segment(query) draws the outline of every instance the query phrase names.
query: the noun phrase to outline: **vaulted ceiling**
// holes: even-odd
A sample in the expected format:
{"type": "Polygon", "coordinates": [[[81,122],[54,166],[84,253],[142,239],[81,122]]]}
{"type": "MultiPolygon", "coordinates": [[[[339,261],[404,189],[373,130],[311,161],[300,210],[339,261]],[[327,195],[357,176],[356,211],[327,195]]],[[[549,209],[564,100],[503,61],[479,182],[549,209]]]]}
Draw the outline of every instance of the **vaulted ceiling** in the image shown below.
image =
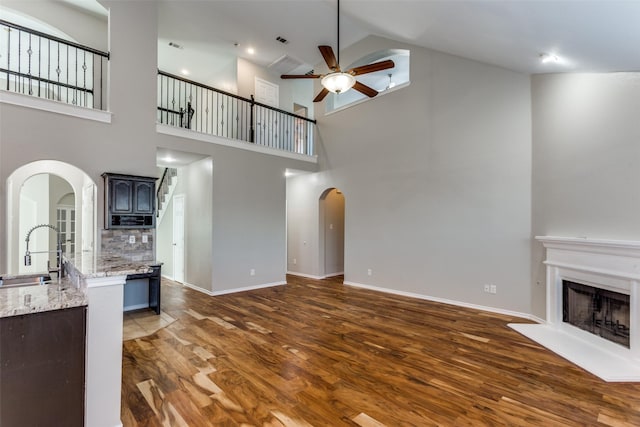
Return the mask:
{"type": "MultiPolygon", "coordinates": [[[[345,47],[371,34],[377,35],[474,59],[525,73],[639,71],[640,67],[640,0],[341,0],[341,46],[345,47]],[[558,54],[562,61],[556,64],[541,64],[540,53],[558,54]]],[[[285,54],[302,63],[299,72],[323,61],[316,47],[320,44],[336,45],[336,0],[154,0],[160,3],[159,25],[160,37],[182,45],[184,51],[192,51],[194,58],[206,52],[240,56],[262,65],[269,65],[285,54]],[[275,40],[279,36],[289,40],[286,45],[275,40]],[[253,55],[247,53],[248,46],[256,49],[253,55]]],[[[66,0],[85,6],[95,6],[95,0],[66,0]]]]}

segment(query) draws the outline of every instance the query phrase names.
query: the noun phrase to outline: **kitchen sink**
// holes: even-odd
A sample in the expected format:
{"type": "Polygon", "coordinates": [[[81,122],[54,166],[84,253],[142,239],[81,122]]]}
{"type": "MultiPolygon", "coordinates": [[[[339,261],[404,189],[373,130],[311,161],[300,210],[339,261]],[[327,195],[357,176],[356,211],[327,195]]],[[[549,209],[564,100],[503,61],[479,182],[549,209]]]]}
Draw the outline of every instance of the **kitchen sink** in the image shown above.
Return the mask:
{"type": "Polygon", "coordinates": [[[28,274],[26,275],[8,275],[0,276],[0,288],[27,286],[41,285],[51,283],[51,276],[47,274],[28,274]]]}

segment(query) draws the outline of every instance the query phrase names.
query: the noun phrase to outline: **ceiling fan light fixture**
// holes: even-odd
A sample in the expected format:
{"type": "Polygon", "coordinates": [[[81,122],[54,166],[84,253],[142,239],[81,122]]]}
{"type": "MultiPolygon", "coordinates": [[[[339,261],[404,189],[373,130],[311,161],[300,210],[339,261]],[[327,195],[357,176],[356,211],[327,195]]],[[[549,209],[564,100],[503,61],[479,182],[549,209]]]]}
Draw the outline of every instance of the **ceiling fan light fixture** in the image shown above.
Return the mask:
{"type": "Polygon", "coordinates": [[[321,81],[322,86],[330,92],[338,94],[346,92],[354,86],[356,82],[356,80],[354,76],[348,73],[342,72],[333,72],[323,77],[321,81]]]}

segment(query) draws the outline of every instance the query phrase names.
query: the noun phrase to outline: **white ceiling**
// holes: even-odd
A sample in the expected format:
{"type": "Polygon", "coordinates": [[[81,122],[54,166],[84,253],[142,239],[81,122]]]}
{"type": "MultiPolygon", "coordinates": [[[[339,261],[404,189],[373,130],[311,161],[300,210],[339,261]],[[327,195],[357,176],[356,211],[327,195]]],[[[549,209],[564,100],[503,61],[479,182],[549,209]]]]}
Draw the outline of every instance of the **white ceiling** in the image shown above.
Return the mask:
{"type": "MultiPolygon", "coordinates": [[[[341,0],[341,46],[345,47],[371,34],[377,35],[474,59],[525,73],[640,71],[640,0],[341,0]],[[540,64],[539,54],[544,52],[555,53],[565,60],[559,64],[540,64]]],[[[336,0],[154,0],[160,3],[159,34],[162,43],[173,41],[184,46],[177,58],[164,58],[167,63],[187,62],[183,67],[199,68],[198,66],[213,68],[212,54],[228,57],[237,55],[262,65],[268,65],[285,54],[305,63],[298,71],[307,71],[323,61],[316,47],[320,44],[336,45],[336,0]],[[284,46],[275,40],[278,35],[286,38],[290,43],[284,46]],[[256,54],[248,55],[245,49],[250,46],[256,48],[256,54]]],[[[95,7],[96,0],[64,0],[71,3],[95,7]]],[[[161,52],[160,59],[169,54],[161,52]]]]}
{"type": "MultiPolygon", "coordinates": [[[[512,0],[508,1],[484,0],[341,0],[341,46],[345,47],[371,34],[377,35],[474,59],[525,73],[576,71],[638,71],[640,67],[640,0],[623,1],[609,0],[512,0]],[[539,54],[544,52],[555,53],[565,60],[560,64],[541,64],[539,54]]],[[[160,38],[178,38],[185,50],[223,52],[244,57],[262,65],[268,65],[286,53],[306,64],[299,71],[307,71],[322,60],[317,48],[319,44],[336,45],[336,0],[158,0],[160,4],[160,38]],[[290,41],[284,46],[275,40],[278,35],[290,41]],[[255,55],[248,55],[245,50],[249,45],[257,50],[255,55]]]]}
{"type": "MultiPolygon", "coordinates": [[[[340,0],[341,47],[346,47],[370,35],[376,35],[473,59],[524,73],[640,71],[640,0],[340,0]],[[551,53],[561,57],[563,62],[542,64],[539,57],[541,53],[551,53]]],[[[336,0],[153,0],[159,2],[159,69],[178,74],[184,67],[192,72],[189,78],[232,91],[232,87],[226,87],[225,79],[233,80],[236,55],[266,67],[286,54],[304,64],[292,72],[304,73],[323,61],[316,46],[326,44],[336,47],[336,0]],[[284,45],[275,40],[279,35],[290,42],[284,45]],[[168,47],[169,42],[179,43],[183,49],[168,47]],[[250,55],[245,51],[252,46],[257,53],[250,55]]],[[[62,0],[98,13],[106,14],[96,0],[62,0]]],[[[178,158],[176,164],[189,163],[193,158],[178,158]]]]}

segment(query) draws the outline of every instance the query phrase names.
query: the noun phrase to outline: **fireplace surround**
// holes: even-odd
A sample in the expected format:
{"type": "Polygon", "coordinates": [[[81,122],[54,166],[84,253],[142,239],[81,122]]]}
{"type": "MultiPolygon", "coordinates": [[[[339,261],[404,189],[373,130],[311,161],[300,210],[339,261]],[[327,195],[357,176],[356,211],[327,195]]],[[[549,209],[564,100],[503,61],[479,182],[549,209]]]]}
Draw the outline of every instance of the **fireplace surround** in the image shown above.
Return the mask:
{"type": "Polygon", "coordinates": [[[510,324],[512,328],[556,353],[606,381],[640,381],[640,280],[640,242],[566,237],[540,236],[536,238],[546,249],[546,324],[510,324]],[[577,306],[569,307],[565,301],[565,297],[573,297],[577,306]]]}

